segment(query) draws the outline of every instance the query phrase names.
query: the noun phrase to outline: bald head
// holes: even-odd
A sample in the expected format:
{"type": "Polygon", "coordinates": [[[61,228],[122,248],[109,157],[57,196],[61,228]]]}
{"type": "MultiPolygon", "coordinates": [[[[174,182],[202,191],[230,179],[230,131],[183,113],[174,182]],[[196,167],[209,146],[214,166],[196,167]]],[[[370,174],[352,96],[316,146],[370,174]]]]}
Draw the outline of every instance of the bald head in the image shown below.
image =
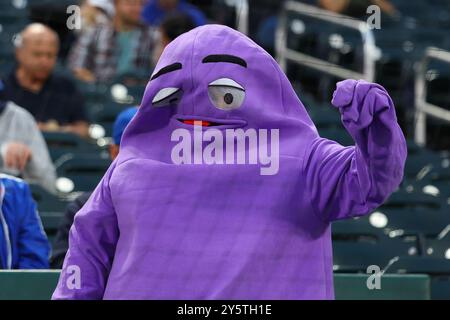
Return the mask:
{"type": "Polygon", "coordinates": [[[55,65],[59,48],[59,39],[57,33],[45,25],[38,23],[34,23],[29,25],[23,30],[15,41],[16,49],[16,58],[20,69],[25,72],[31,77],[43,81],[47,79],[51,73],[55,65]]]}
{"type": "Polygon", "coordinates": [[[23,47],[27,45],[27,43],[44,43],[51,46],[59,47],[59,39],[57,33],[50,28],[40,23],[32,23],[25,28],[20,34],[18,40],[16,44],[17,47],[23,47]]]}

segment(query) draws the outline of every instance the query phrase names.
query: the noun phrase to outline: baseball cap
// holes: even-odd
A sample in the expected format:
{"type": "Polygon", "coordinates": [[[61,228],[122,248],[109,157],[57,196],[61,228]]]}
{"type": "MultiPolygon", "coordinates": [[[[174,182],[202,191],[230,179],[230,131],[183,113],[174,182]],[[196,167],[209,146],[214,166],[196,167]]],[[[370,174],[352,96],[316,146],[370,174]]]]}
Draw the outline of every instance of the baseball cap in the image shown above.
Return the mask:
{"type": "Polygon", "coordinates": [[[114,142],[116,145],[120,145],[120,141],[123,133],[128,124],[132,119],[137,112],[139,107],[135,106],[126,109],[120,113],[119,114],[116,119],[113,126],[113,138],[114,142]]]}

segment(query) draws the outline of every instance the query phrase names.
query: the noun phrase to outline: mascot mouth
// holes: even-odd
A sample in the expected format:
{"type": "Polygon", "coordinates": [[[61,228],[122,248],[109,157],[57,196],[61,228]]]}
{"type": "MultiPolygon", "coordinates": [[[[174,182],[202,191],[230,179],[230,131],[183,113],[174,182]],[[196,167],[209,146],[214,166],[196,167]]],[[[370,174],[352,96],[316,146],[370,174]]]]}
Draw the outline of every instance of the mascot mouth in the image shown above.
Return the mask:
{"type": "Polygon", "coordinates": [[[196,117],[191,117],[187,118],[181,117],[177,117],[176,119],[183,124],[192,126],[211,127],[215,127],[238,128],[243,127],[248,124],[247,123],[246,121],[238,119],[223,119],[225,120],[217,119],[203,119],[196,117]]]}
{"type": "Polygon", "coordinates": [[[188,119],[182,120],[184,119],[179,119],[182,123],[190,125],[199,125],[205,127],[212,127],[216,126],[223,125],[223,124],[216,122],[209,121],[196,119],[188,119]]]}

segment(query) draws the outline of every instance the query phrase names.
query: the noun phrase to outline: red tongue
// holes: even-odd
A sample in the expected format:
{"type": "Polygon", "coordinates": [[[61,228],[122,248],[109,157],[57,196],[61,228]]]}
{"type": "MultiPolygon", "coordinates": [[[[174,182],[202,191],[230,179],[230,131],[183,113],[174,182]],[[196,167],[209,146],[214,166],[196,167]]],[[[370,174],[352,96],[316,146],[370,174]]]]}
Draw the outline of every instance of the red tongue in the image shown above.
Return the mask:
{"type": "Polygon", "coordinates": [[[199,124],[202,126],[210,126],[211,123],[207,121],[199,120],[183,120],[183,123],[192,125],[199,124]]]}

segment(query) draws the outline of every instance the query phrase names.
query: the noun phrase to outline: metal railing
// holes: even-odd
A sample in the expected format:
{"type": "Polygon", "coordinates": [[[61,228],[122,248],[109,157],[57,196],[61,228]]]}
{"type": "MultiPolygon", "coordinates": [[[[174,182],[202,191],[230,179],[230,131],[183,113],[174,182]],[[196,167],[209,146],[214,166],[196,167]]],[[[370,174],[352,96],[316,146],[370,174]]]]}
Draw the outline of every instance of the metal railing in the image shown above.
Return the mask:
{"type": "Polygon", "coordinates": [[[431,59],[442,61],[450,64],[450,52],[434,47],[428,47],[425,51],[425,55],[417,66],[416,72],[415,91],[415,123],[414,138],[416,143],[421,146],[425,146],[427,141],[427,116],[431,116],[438,119],[443,120],[450,123],[450,111],[439,106],[427,102],[427,93],[426,76],[428,64],[431,59]]]}
{"type": "Polygon", "coordinates": [[[247,35],[248,34],[249,22],[249,5],[248,0],[235,0],[236,18],[236,29],[242,33],[247,35]]]}
{"type": "Polygon", "coordinates": [[[336,14],[326,10],[313,6],[294,1],[287,1],[281,14],[276,36],[276,47],[277,59],[283,70],[286,72],[286,66],[288,61],[311,68],[320,72],[343,79],[362,79],[373,82],[375,78],[375,63],[379,55],[379,51],[375,44],[373,33],[369,28],[366,22],[353,19],[347,16],[336,14]],[[325,60],[320,59],[291,49],[287,47],[288,13],[292,12],[320,21],[324,21],[359,31],[363,45],[364,54],[363,71],[362,73],[351,70],[325,60]]]}
{"type": "Polygon", "coordinates": [[[450,123],[450,110],[441,107],[430,103],[426,101],[427,93],[426,76],[428,64],[431,59],[433,59],[450,64],[450,52],[434,47],[428,47],[425,52],[425,55],[417,66],[415,82],[415,141],[418,145],[425,146],[426,144],[426,127],[427,115],[450,123]]]}

